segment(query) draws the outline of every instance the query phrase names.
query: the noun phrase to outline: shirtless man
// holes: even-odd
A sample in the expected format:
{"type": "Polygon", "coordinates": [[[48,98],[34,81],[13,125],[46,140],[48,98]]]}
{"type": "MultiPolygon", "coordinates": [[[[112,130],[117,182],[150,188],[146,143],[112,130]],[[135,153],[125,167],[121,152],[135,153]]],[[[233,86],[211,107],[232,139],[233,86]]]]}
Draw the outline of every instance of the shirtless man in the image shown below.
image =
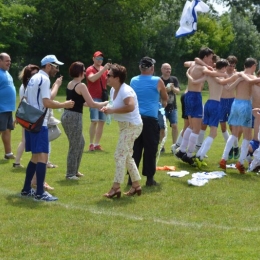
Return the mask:
{"type": "Polygon", "coordinates": [[[256,69],[257,65],[257,61],[252,58],[247,58],[244,64],[244,73],[241,73],[242,77],[237,79],[230,88],[235,87],[236,89],[236,96],[231,108],[231,112],[228,120],[228,124],[232,126],[232,135],[230,135],[227,142],[223,153],[222,158],[219,164],[222,169],[226,170],[226,162],[228,158],[228,154],[234,142],[238,137],[239,129],[242,125],[243,133],[243,139],[241,147],[241,151],[239,159],[236,165],[236,167],[242,175],[245,173],[244,161],[245,161],[248,151],[249,143],[251,139],[252,133],[251,127],[252,125],[252,106],[251,102],[252,92],[252,86],[260,81],[257,77],[253,75],[256,69]]]}
{"type": "MultiPolygon", "coordinates": [[[[229,115],[230,115],[231,107],[235,97],[235,89],[229,90],[231,89],[223,88],[222,94],[220,102],[221,110],[220,119],[220,123],[222,134],[225,140],[226,143],[230,135],[229,134],[227,128],[227,123],[229,115]]],[[[236,72],[235,68],[238,61],[236,57],[232,55],[229,55],[227,59],[229,63],[229,64],[226,71],[229,77],[230,77],[235,74],[236,74],[236,72]]],[[[235,160],[239,158],[239,152],[238,141],[237,139],[234,143],[234,144],[229,153],[229,155],[228,159],[232,159],[234,155],[235,160]]],[[[230,132],[232,132],[232,127],[233,126],[229,125],[230,132]]],[[[239,139],[240,137],[242,132],[240,130],[239,139]]]]}
{"type": "MultiPolygon", "coordinates": [[[[195,162],[200,169],[202,165],[207,165],[202,161],[210,148],[214,139],[217,135],[217,130],[219,122],[220,116],[220,100],[223,88],[223,85],[217,83],[214,77],[207,76],[206,79],[208,83],[209,89],[209,97],[204,107],[204,112],[203,123],[205,126],[209,125],[210,129],[209,135],[203,142],[200,148],[196,154],[195,162]]],[[[221,59],[216,62],[216,71],[221,73],[225,73],[226,69],[229,64],[227,60],[221,59]]],[[[188,74],[187,76],[192,80],[188,74]]]]}
{"type": "MultiPolygon", "coordinates": [[[[193,166],[194,162],[192,158],[192,154],[195,149],[195,147],[201,127],[203,112],[202,99],[201,92],[205,79],[202,83],[195,84],[188,78],[188,91],[185,96],[185,104],[186,114],[189,120],[189,127],[185,130],[180,148],[180,149],[175,155],[179,158],[193,166]],[[185,152],[187,148],[187,153],[185,152]]],[[[194,80],[199,79],[206,75],[217,77],[225,76],[225,74],[214,71],[209,70],[206,66],[196,64],[189,68],[189,73],[194,80]]],[[[212,50],[207,47],[201,49],[198,57],[209,66],[213,66],[212,58],[214,54],[212,50]]]]}

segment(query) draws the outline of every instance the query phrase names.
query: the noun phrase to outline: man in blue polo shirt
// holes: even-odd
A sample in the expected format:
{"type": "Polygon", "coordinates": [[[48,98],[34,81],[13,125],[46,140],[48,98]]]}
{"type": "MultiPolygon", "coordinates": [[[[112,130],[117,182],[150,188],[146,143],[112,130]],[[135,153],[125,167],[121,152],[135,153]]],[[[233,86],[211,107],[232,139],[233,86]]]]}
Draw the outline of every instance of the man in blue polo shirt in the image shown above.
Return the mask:
{"type": "Polygon", "coordinates": [[[0,53],[0,133],[2,137],[3,145],[4,143],[5,154],[4,159],[14,159],[15,157],[11,150],[11,132],[14,128],[13,123],[12,111],[15,111],[16,101],[16,92],[12,77],[8,71],[11,64],[11,60],[10,56],[6,53],[0,53]]]}
{"type": "MultiPolygon", "coordinates": [[[[44,191],[44,182],[46,171],[46,166],[48,158],[49,148],[48,134],[47,121],[49,113],[47,111],[40,133],[34,133],[26,131],[25,132],[26,147],[25,148],[26,152],[31,152],[32,156],[27,166],[24,186],[21,192],[21,196],[26,197],[35,197],[35,201],[54,201],[59,199],[44,191]],[[35,172],[36,172],[37,186],[37,190],[31,189],[31,181],[35,172]]],[[[27,86],[25,94],[28,103],[33,106],[41,110],[45,110],[47,108],[72,108],[74,105],[74,101],[69,100],[62,103],[57,101],[51,100],[50,83],[49,77],[54,77],[59,70],[59,66],[64,64],[58,60],[55,55],[48,55],[41,60],[41,70],[30,79],[27,86]]]]}

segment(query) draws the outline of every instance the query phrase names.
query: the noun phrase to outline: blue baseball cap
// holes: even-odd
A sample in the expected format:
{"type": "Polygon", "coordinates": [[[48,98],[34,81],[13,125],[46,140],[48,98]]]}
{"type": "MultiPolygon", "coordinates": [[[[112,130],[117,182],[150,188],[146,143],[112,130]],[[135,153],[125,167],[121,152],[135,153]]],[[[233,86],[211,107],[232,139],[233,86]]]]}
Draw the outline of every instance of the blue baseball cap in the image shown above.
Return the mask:
{"type": "Polygon", "coordinates": [[[41,61],[41,65],[43,66],[49,63],[54,63],[60,65],[61,65],[65,64],[59,61],[58,60],[55,55],[48,55],[44,57],[41,61]]]}

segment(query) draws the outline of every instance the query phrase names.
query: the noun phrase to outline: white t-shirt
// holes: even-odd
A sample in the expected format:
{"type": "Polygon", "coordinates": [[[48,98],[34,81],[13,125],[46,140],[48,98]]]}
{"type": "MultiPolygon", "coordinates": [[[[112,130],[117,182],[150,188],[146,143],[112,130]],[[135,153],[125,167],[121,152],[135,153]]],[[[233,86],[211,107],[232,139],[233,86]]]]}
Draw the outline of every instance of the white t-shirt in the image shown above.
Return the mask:
{"type": "Polygon", "coordinates": [[[122,114],[114,114],[114,120],[121,122],[129,122],[135,125],[138,125],[142,123],[142,121],[141,117],[139,113],[139,109],[137,97],[135,91],[128,85],[124,83],[121,86],[115,99],[113,99],[114,92],[114,88],[111,88],[110,93],[110,97],[113,103],[113,108],[119,108],[125,106],[124,101],[125,98],[132,97],[134,98],[135,105],[135,109],[131,112],[122,114]]]}
{"type": "MultiPolygon", "coordinates": [[[[41,70],[38,73],[33,76],[32,77],[28,83],[25,93],[25,95],[29,104],[43,111],[45,110],[45,108],[43,104],[43,98],[47,98],[50,99],[50,80],[48,74],[41,70]],[[39,97],[37,98],[38,93],[38,89],[40,90],[39,93],[39,97]]],[[[47,112],[44,120],[43,125],[43,126],[47,126],[47,122],[48,114],[47,112]]]]}

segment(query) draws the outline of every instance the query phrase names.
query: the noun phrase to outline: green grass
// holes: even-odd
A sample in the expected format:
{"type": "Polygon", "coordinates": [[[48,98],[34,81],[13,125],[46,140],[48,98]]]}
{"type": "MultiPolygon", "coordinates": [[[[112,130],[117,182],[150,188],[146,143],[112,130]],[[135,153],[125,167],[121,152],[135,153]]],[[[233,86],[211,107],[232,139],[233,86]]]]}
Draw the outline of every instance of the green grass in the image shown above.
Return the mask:
{"type": "MultiPolygon", "coordinates": [[[[1,222],[0,231],[0,259],[105,259],[149,259],[153,260],[162,259],[187,260],[194,259],[246,259],[251,260],[260,258],[260,251],[259,247],[260,239],[259,189],[260,179],[254,172],[242,176],[234,169],[228,169],[227,174],[223,179],[211,180],[204,187],[196,187],[188,186],[187,180],[191,178],[191,174],[182,178],[171,178],[163,171],[157,171],[155,178],[161,185],[157,187],[145,187],[146,178],[142,178],[143,194],[139,197],[121,197],[121,199],[105,199],[101,195],[109,190],[113,181],[115,165],[113,156],[118,136],[118,126],[113,120],[110,126],[105,126],[101,144],[106,151],[100,152],[87,152],[89,119],[88,109],[84,110],[84,134],[86,141],[85,151],[82,159],[80,171],[86,175],[79,181],[65,181],[65,172],[68,143],[64,133],[52,143],[51,161],[60,167],[47,170],[47,182],[56,189],[53,193],[60,199],[56,202],[50,203],[35,202],[31,199],[20,198],[19,193],[23,185],[25,170],[12,169],[12,161],[0,160],[0,173],[1,177],[0,192],[0,218],[1,222]]],[[[217,165],[221,157],[224,146],[224,141],[220,132],[208,154],[206,171],[218,170],[217,165]]],[[[199,171],[179,161],[170,153],[171,140],[169,132],[166,144],[166,153],[161,155],[158,166],[171,165],[176,166],[177,170],[186,169],[191,173],[199,171]]],[[[21,129],[18,125],[12,133],[12,146],[14,153],[21,138],[21,129]]],[[[26,165],[31,155],[24,152],[22,159],[22,164],[26,165]]],[[[128,190],[125,177],[125,183],[122,187],[122,191],[128,190]]],[[[1,144],[0,153],[3,158],[4,150],[1,144]]],[[[58,119],[61,115],[56,109],[55,114],[58,119]]],[[[183,127],[181,118],[178,126],[183,127]]],[[[65,97],[58,97],[60,101],[65,97]]]]}

